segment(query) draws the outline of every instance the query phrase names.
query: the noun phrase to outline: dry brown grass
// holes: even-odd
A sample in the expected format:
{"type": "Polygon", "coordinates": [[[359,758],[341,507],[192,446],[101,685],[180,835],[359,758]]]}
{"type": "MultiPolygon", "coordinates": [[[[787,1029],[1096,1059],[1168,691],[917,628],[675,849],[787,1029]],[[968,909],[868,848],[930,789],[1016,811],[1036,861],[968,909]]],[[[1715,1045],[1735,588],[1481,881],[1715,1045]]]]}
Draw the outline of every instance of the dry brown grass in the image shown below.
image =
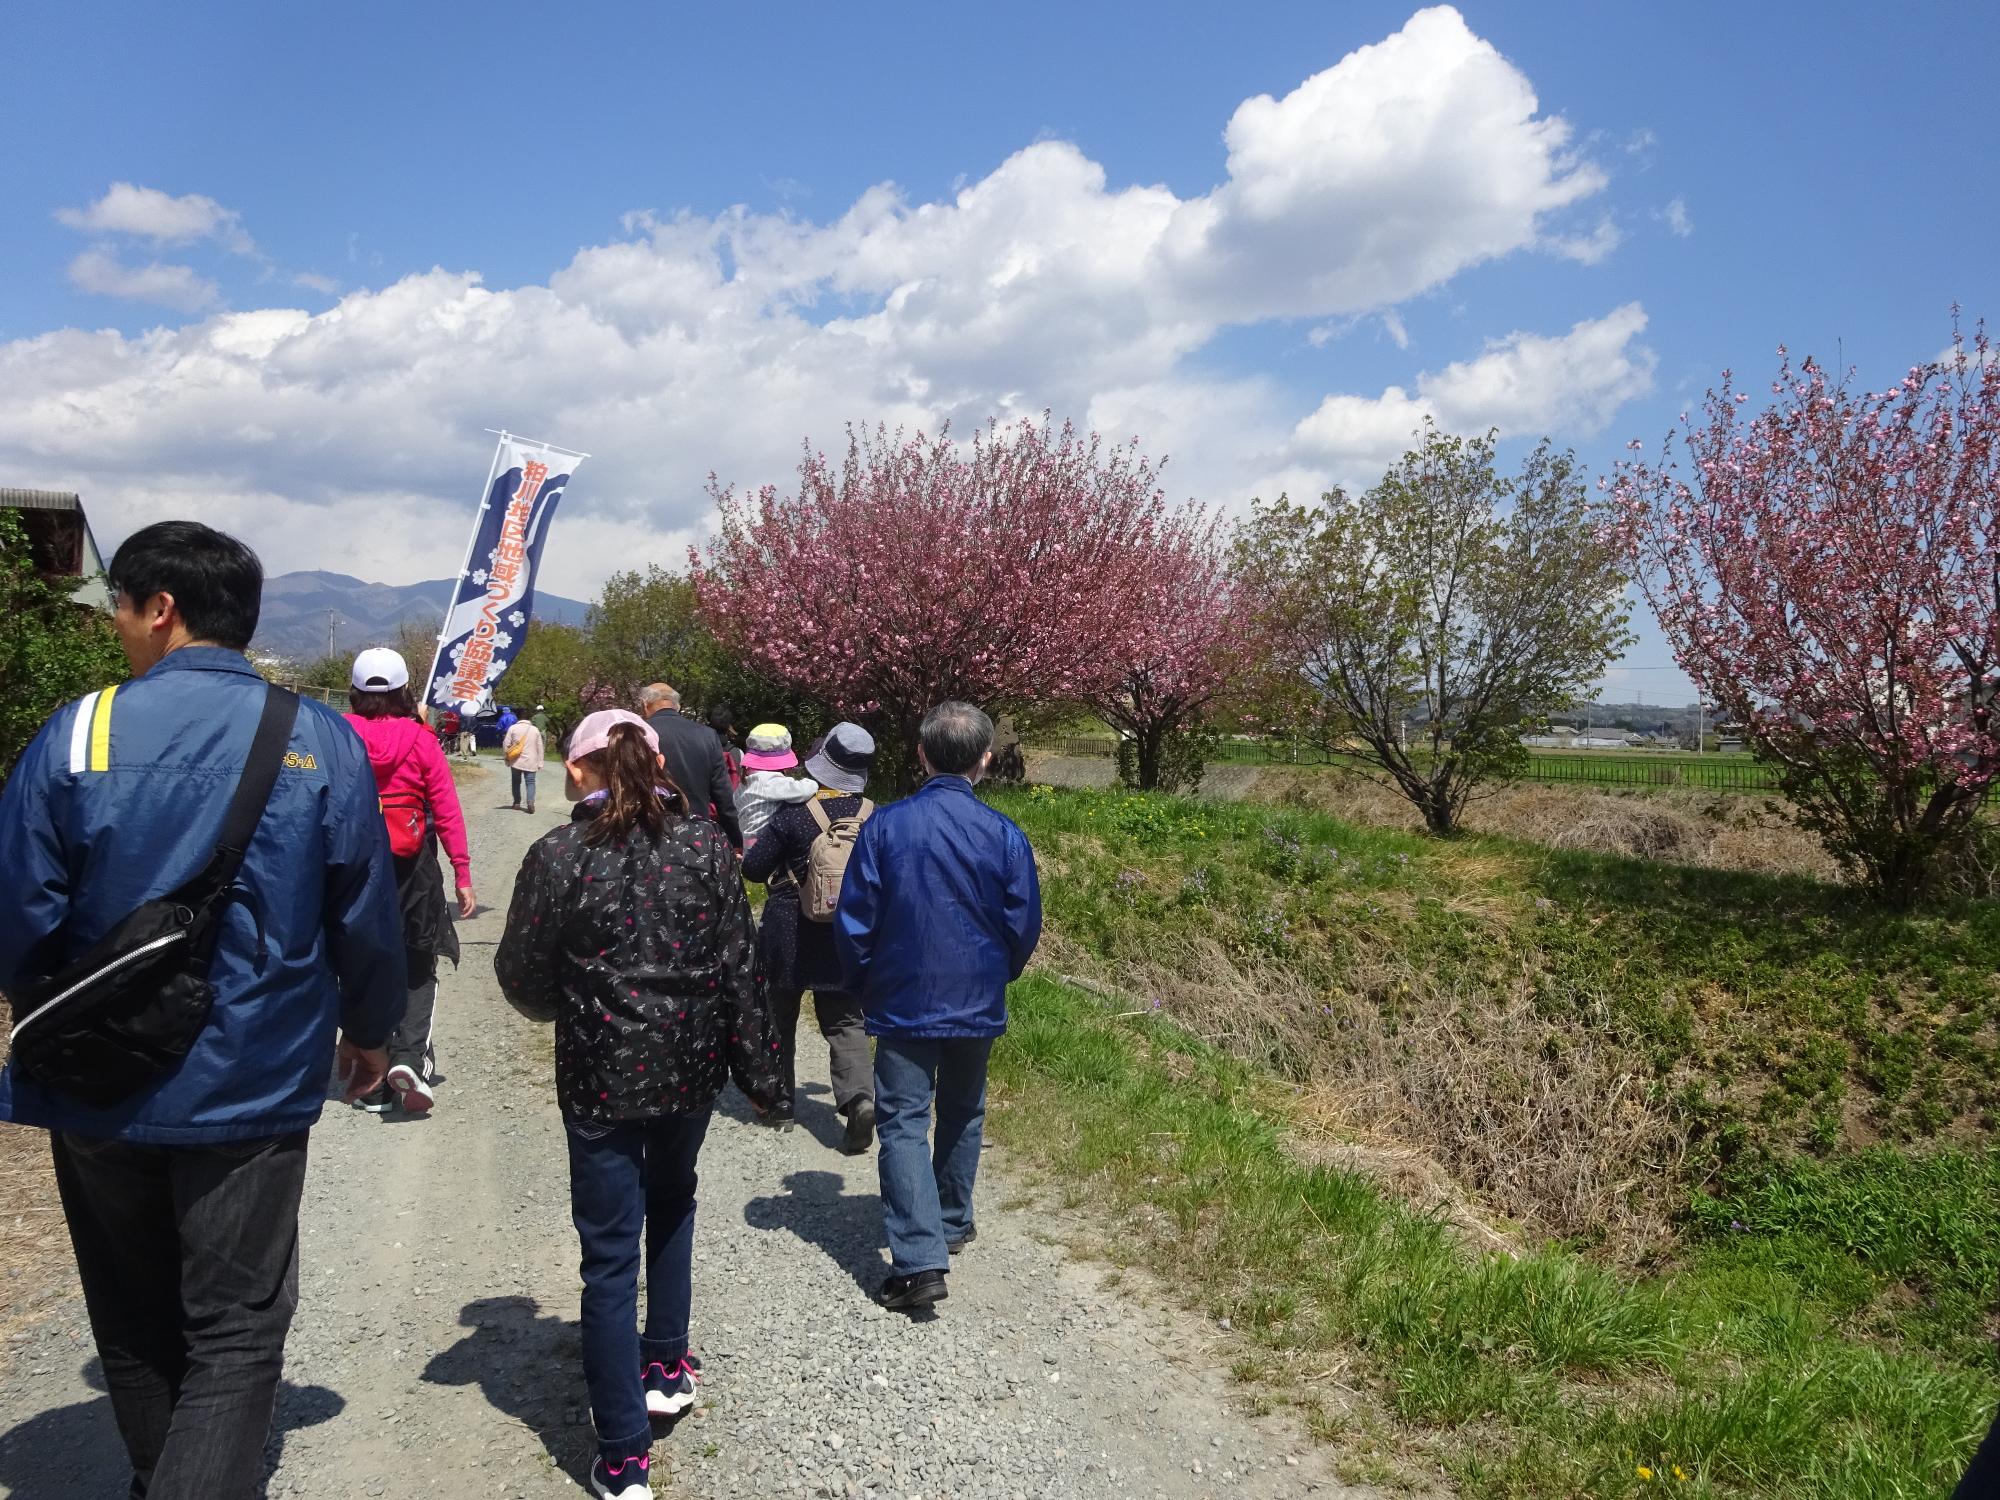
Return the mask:
{"type": "MultiPolygon", "coordinates": [[[[1636,857],[1668,863],[1772,874],[1801,874],[1828,881],[1841,879],[1838,867],[1816,838],[1767,808],[1765,799],[1671,789],[1628,792],[1518,783],[1472,802],[1464,819],[1468,832],[1509,836],[1548,847],[1636,857]]],[[[1323,811],[1353,822],[1418,831],[1423,822],[1405,798],[1361,776],[1336,770],[1280,767],[1260,772],[1254,799],[1323,811]]]]}
{"type": "MultiPolygon", "coordinates": [[[[69,1239],[56,1188],[48,1134],[43,1130],[0,1123],[0,1334],[9,1333],[76,1290],[69,1239]]],[[[11,1028],[10,1011],[0,1000],[0,1061],[5,1059],[11,1028]]],[[[0,1369],[11,1363],[12,1343],[0,1344],[0,1369]]]]}
{"type": "MultiPolygon", "coordinates": [[[[1439,1212],[1488,1247],[1504,1242],[1507,1225],[1538,1235],[1598,1238],[1618,1257],[1637,1258],[1668,1238],[1666,1217],[1644,1199],[1640,1185],[1676,1181],[1685,1149],[1685,1134],[1660,1100],[1665,1090],[1641,1074],[1616,1036],[1546,1019],[1534,1010],[1525,982],[1513,993],[1449,991],[1388,952],[1357,962],[1340,994],[1317,993],[1284,967],[1246,962],[1208,939],[1198,939],[1096,978],[1126,993],[1159,997],[1164,1013],[1212,1043],[1295,1082],[1293,1148],[1309,1159],[1364,1172],[1423,1207],[1439,1212]]],[[[1090,960],[1066,944],[1046,955],[1052,967],[1090,975],[1090,960]]]]}

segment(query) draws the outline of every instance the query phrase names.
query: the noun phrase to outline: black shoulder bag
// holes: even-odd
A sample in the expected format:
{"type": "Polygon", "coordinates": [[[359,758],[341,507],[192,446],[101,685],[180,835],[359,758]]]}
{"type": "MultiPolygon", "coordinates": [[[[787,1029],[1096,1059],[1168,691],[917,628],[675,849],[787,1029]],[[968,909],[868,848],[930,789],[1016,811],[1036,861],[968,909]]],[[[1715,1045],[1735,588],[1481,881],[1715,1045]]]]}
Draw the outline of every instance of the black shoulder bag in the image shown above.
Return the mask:
{"type": "Polygon", "coordinates": [[[28,983],[13,1003],[12,1060],[33,1081],[100,1108],[117,1103],[183,1060],[207,1022],[214,996],[207,975],[222,919],[231,900],[245,852],[265,810],[297,716],[296,696],[268,684],[263,710],[216,847],[204,870],[180,888],[138,907],[59,973],[28,983]]]}

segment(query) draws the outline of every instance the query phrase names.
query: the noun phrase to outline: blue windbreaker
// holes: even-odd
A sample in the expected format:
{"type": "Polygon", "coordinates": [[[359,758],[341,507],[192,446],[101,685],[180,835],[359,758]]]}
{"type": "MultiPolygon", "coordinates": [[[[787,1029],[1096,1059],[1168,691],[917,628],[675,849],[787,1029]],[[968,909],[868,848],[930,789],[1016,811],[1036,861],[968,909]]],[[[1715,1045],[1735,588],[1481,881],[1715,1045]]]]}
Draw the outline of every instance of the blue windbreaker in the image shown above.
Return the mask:
{"type": "Polygon", "coordinates": [[[941,775],[906,800],[880,808],[863,826],[850,856],[833,927],[846,990],[859,998],[868,1034],[930,1038],[995,1037],[1006,1031],[1005,987],[1022,973],[1039,940],[1042,916],[1037,871],[1028,839],[1012,821],[977,798],[969,781],[941,775]]]}
{"type": "MultiPolygon", "coordinates": [[[[361,1046],[383,1044],[407,1003],[402,928],[385,832],[365,747],[339,716],[323,705],[303,700],[277,782],[239,874],[240,893],[226,911],[209,975],[217,996],[209,1022],[182,1064],[118,1105],[97,1109],[18,1077],[11,1065],[0,1078],[0,1119],[93,1137],[159,1144],[202,1144],[288,1133],[309,1127],[320,1113],[333,1063],[336,1025],[361,1046]]],[[[266,685],[242,654],[213,646],[172,651],[141,678],[93,694],[55,713],[17,763],[0,799],[0,994],[62,967],[144,901],[166,894],[196,875],[211,856],[261,712],[266,685]]]]}

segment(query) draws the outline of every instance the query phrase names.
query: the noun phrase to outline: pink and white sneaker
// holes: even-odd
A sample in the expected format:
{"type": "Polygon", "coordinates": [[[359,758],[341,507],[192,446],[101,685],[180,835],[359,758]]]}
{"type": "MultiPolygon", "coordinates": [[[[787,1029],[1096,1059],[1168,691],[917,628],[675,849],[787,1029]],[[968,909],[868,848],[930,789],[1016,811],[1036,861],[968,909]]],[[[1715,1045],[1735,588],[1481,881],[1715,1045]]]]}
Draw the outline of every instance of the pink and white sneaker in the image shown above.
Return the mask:
{"type": "Polygon", "coordinates": [[[696,1405],[698,1397],[697,1387],[701,1374],[699,1364],[685,1356],[671,1364],[655,1362],[646,1365],[643,1376],[647,1409],[650,1417],[669,1418],[680,1415],[696,1405]]]}
{"type": "Polygon", "coordinates": [[[612,1466],[600,1456],[594,1461],[589,1477],[591,1490],[598,1500],[654,1500],[649,1477],[649,1455],[637,1455],[612,1466]]]}

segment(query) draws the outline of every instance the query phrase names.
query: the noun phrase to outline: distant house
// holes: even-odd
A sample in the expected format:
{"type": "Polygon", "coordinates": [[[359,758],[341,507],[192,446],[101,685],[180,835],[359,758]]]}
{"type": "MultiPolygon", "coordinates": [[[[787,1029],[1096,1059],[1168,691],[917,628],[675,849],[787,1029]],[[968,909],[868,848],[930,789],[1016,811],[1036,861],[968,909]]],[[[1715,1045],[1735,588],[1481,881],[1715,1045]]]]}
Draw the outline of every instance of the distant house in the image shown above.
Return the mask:
{"type": "Polygon", "coordinates": [[[1602,726],[1579,729],[1558,725],[1545,732],[1522,737],[1522,743],[1531,748],[1554,749],[1630,749],[1643,738],[1633,731],[1602,726]]]}
{"type": "Polygon", "coordinates": [[[104,580],[104,564],[79,495],[72,492],[0,487],[0,507],[16,512],[22,522],[35,568],[46,578],[78,580],[71,597],[78,603],[109,610],[113,603],[104,580]]]}

